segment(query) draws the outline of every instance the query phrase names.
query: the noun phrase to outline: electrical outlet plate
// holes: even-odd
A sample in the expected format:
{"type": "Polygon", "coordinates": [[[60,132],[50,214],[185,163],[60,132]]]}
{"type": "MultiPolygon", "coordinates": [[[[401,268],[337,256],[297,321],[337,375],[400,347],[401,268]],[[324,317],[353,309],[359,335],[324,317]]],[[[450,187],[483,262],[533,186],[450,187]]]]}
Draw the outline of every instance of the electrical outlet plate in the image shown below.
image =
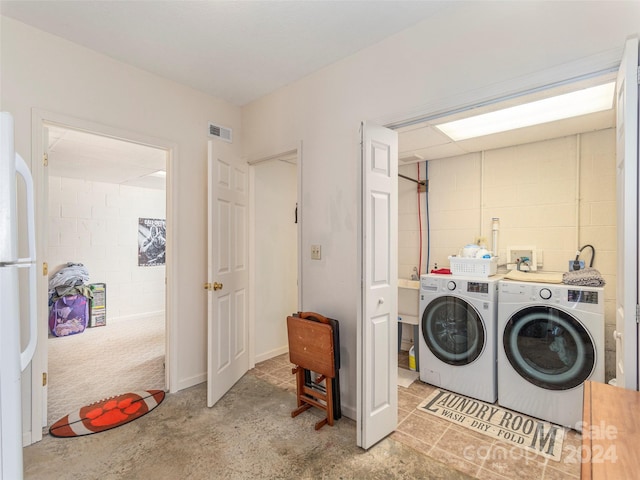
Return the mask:
{"type": "Polygon", "coordinates": [[[537,263],[536,246],[507,246],[507,268],[510,270],[516,270],[517,268],[519,259],[525,258],[529,259],[527,263],[529,267],[521,266],[521,270],[530,271],[537,271],[537,263]]]}
{"type": "Polygon", "coordinates": [[[314,260],[320,260],[321,258],[321,246],[319,245],[311,245],[311,259],[314,260]]]}

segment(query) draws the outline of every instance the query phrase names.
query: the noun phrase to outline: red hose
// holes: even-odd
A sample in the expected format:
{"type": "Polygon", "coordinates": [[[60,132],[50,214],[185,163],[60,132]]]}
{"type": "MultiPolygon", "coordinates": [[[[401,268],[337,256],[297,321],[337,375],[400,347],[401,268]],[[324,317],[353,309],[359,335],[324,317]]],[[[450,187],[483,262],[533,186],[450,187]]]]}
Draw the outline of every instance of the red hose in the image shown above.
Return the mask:
{"type": "MultiPolygon", "coordinates": [[[[418,214],[419,230],[419,255],[418,274],[419,278],[421,274],[422,256],[422,233],[421,212],[420,189],[420,185],[418,182],[417,187],[418,214]]],[[[420,165],[418,161],[417,166],[417,173],[418,181],[420,181],[420,165]]]]}

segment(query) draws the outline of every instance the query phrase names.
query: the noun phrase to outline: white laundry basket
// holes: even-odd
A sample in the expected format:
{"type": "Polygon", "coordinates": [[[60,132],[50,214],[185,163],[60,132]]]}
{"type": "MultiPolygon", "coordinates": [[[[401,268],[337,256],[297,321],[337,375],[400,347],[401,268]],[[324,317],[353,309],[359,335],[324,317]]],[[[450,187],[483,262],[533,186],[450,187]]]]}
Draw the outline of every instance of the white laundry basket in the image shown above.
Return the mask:
{"type": "Polygon", "coordinates": [[[451,275],[460,276],[475,277],[486,278],[497,273],[497,263],[498,257],[484,258],[468,258],[449,256],[451,275]]]}

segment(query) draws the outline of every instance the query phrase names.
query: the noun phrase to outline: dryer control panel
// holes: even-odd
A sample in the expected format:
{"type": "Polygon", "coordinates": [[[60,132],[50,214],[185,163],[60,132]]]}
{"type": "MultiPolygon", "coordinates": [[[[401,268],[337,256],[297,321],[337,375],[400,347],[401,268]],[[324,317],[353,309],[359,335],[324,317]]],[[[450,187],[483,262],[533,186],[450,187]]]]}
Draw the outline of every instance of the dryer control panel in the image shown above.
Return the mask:
{"type": "Polygon", "coordinates": [[[568,301],[573,303],[577,303],[598,304],[598,293],[600,292],[595,291],[577,290],[569,289],[567,292],[568,297],[568,301]]]}

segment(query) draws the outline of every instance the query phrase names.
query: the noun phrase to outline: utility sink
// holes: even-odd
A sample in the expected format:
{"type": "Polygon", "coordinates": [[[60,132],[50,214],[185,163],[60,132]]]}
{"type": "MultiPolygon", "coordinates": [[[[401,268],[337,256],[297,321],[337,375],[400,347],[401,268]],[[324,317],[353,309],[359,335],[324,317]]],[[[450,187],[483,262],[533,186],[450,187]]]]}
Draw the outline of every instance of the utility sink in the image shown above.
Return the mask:
{"type": "Polygon", "coordinates": [[[419,303],[420,281],[416,280],[398,278],[398,351],[401,351],[403,333],[402,324],[411,325],[413,336],[413,342],[416,365],[419,371],[419,353],[418,349],[419,327],[419,303]]]}
{"type": "Polygon", "coordinates": [[[419,297],[420,280],[398,279],[398,314],[400,322],[416,325],[418,324],[419,297]]]}
{"type": "Polygon", "coordinates": [[[420,282],[419,280],[399,279],[398,280],[398,288],[410,289],[419,290],[420,286],[420,282]]]}

